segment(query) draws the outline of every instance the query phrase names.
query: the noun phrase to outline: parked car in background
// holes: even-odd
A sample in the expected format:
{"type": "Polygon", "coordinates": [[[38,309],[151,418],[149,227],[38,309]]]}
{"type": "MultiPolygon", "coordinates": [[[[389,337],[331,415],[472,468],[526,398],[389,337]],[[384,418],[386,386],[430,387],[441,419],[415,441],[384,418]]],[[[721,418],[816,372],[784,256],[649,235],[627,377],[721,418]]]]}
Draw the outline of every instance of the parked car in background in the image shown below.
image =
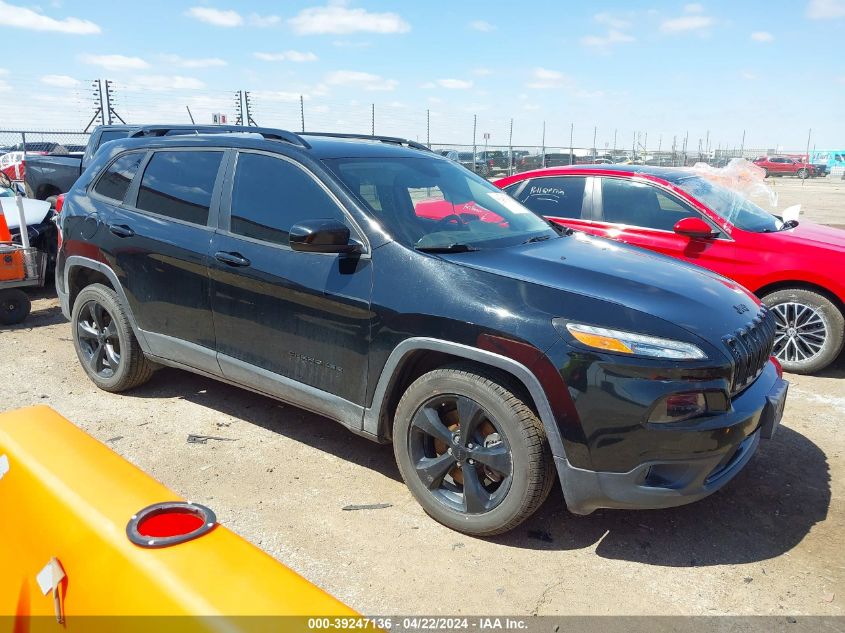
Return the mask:
{"type": "Polygon", "coordinates": [[[492,175],[492,161],[489,162],[482,160],[478,154],[471,151],[467,152],[458,152],[458,162],[468,169],[482,176],[486,177],[492,175]]]}
{"type": "Polygon", "coordinates": [[[755,293],[777,316],[777,335],[773,352],[786,370],[798,373],[815,373],[825,368],[841,353],[845,331],[845,231],[805,222],[785,222],[739,195],[686,170],[640,166],[586,166],[525,172],[496,182],[522,204],[556,222],[580,231],[657,251],[709,269],[735,280],[755,293]]]}
{"type": "Polygon", "coordinates": [[[68,194],[59,221],[62,237],[56,276],[57,291],[81,367],[98,388],[117,393],[145,383],[162,364],[217,378],[328,416],[368,439],[392,444],[400,474],[426,513],[453,529],[482,537],[512,530],[538,509],[558,480],[570,511],[585,515],[599,508],[647,508],[677,506],[700,499],[725,486],[749,461],[763,438],[771,437],[782,415],[788,385],[769,356],[775,332],[774,316],[738,284],[702,269],[637,249],[597,241],[552,225],[483,179],[415,142],[369,136],[357,139],[243,127],[240,134],[124,139],[106,145],[68,194]],[[430,201],[452,205],[452,212],[437,220],[417,211],[430,201]],[[459,212],[469,207],[487,217],[467,221],[459,212]]]}
{"type": "Polygon", "coordinates": [[[521,158],[518,164],[518,170],[523,171],[541,168],[545,165],[545,167],[551,167],[575,164],[576,160],[575,156],[569,153],[555,152],[548,152],[544,154],[530,154],[521,158]]]}
{"type": "Polygon", "coordinates": [[[487,163],[491,174],[506,172],[509,170],[509,160],[507,151],[497,150],[479,150],[478,155],[479,159],[487,163]]]}
{"type": "Polygon", "coordinates": [[[26,159],[38,156],[52,155],[61,156],[69,153],[66,147],[54,142],[27,142],[24,150],[24,145],[20,143],[11,147],[0,156],[0,171],[6,175],[13,181],[23,181],[25,177],[25,165],[26,159]]]}
{"type": "Polygon", "coordinates": [[[58,195],[68,191],[84,169],[91,161],[101,145],[111,140],[126,137],[140,126],[113,125],[115,126],[99,126],[94,129],[82,154],[70,154],[66,151],[61,155],[46,155],[27,158],[24,162],[24,179],[28,197],[53,202],[58,195]]]}
{"type": "Polygon", "coordinates": [[[767,176],[794,176],[803,179],[811,177],[815,174],[815,170],[814,166],[800,159],[790,157],[776,156],[765,156],[754,159],[753,163],[765,170],[767,176]]]}

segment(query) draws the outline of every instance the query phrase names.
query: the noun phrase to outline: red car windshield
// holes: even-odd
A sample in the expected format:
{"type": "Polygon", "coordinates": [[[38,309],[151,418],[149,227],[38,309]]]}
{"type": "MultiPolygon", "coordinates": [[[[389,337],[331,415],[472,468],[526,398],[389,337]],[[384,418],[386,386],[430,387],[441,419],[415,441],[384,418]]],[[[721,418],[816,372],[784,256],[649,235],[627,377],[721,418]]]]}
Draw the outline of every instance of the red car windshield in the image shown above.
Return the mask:
{"type": "Polygon", "coordinates": [[[784,225],[783,221],[758,206],[738,193],[715,184],[701,177],[694,176],[679,180],[676,184],[687,193],[703,203],[734,226],[745,231],[760,233],[779,231],[784,225]]]}

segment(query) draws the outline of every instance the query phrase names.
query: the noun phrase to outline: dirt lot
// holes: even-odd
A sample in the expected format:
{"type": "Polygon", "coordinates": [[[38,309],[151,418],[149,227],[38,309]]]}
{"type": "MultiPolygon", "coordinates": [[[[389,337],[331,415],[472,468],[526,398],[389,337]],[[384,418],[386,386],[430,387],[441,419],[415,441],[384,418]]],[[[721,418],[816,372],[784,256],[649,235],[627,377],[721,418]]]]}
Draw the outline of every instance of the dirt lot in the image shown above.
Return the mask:
{"type": "MultiPolygon", "coordinates": [[[[773,440],[765,443],[746,469],[724,490],[697,504],[667,511],[600,511],[586,518],[568,514],[558,488],[534,518],[509,535],[489,540],[471,539],[440,526],[425,516],[400,481],[390,448],[369,443],[325,419],[236,388],[176,370],[161,370],[149,384],[127,395],[111,395],[94,389],[79,366],[57,301],[45,291],[35,300],[33,316],[22,326],[0,332],[0,410],[38,403],[50,406],[185,497],[214,508],[222,522],[358,610],[372,614],[802,614],[845,615],[845,420],[845,359],[817,378],[793,376],[784,425],[773,440]],[[235,441],[187,444],[189,433],[227,437],[235,441]],[[344,505],[390,503],[379,510],[343,511],[344,505]]],[[[783,181],[776,182],[783,206],[802,201],[807,218],[840,225],[845,193],[843,183],[783,181]]]]}

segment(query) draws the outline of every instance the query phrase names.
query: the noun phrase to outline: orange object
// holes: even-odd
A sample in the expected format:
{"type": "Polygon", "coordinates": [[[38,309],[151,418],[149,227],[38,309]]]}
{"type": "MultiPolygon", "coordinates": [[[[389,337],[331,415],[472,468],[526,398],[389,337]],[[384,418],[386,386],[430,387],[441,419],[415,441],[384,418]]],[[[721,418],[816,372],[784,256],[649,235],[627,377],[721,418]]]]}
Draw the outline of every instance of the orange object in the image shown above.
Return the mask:
{"type": "Polygon", "coordinates": [[[25,271],[24,254],[23,250],[14,246],[0,244],[0,282],[7,281],[19,281],[24,279],[26,275],[25,271]]]}
{"type": "Polygon", "coordinates": [[[0,242],[11,242],[11,234],[3,211],[2,206],[0,206],[0,242]]]}
{"type": "MultiPolygon", "coordinates": [[[[232,617],[245,615],[332,616],[356,617],[352,610],[212,519],[206,524],[196,522],[195,506],[157,509],[143,521],[140,512],[145,506],[178,500],[174,493],[49,408],[41,406],[0,413],[0,616],[17,616],[13,630],[91,630],[92,620],[87,615],[132,616],[218,615],[227,617],[160,620],[128,619],[139,628],[162,630],[160,625],[169,623],[172,630],[247,630],[261,619],[232,617]],[[130,541],[130,531],[145,545],[174,530],[189,530],[205,525],[203,534],[193,539],[169,546],[158,541],[145,548],[130,541]],[[62,626],[52,618],[28,618],[36,615],[61,617],[62,626]]],[[[277,630],[304,629],[306,619],[281,621],[277,630]]],[[[103,629],[115,630],[115,622],[102,618],[103,629]]]]}

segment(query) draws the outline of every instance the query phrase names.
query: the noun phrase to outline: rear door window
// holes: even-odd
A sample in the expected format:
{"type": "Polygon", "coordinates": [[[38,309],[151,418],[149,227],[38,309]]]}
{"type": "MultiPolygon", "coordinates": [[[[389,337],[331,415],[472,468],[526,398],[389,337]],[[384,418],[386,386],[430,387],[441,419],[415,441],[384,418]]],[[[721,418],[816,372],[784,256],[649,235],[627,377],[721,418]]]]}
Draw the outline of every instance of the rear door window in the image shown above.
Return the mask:
{"type": "Polygon", "coordinates": [[[134,152],[120,157],[111,164],[100,177],[94,188],[94,192],[117,202],[122,202],[131,183],[146,153],[142,152],[134,152]]]}
{"type": "Polygon", "coordinates": [[[182,221],[200,225],[207,225],[213,190],[223,155],[221,151],[158,151],[153,155],[146,168],[141,182],[136,205],[138,209],[182,221]]]}
{"type": "Polygon", "coordinates": [[[548,177],[531,179],[516,195],[517,200],[536,213],[545,216],[575,219],[582,217],[586,184],[586,177],[568,176],[570,177],[548,177]]]}

